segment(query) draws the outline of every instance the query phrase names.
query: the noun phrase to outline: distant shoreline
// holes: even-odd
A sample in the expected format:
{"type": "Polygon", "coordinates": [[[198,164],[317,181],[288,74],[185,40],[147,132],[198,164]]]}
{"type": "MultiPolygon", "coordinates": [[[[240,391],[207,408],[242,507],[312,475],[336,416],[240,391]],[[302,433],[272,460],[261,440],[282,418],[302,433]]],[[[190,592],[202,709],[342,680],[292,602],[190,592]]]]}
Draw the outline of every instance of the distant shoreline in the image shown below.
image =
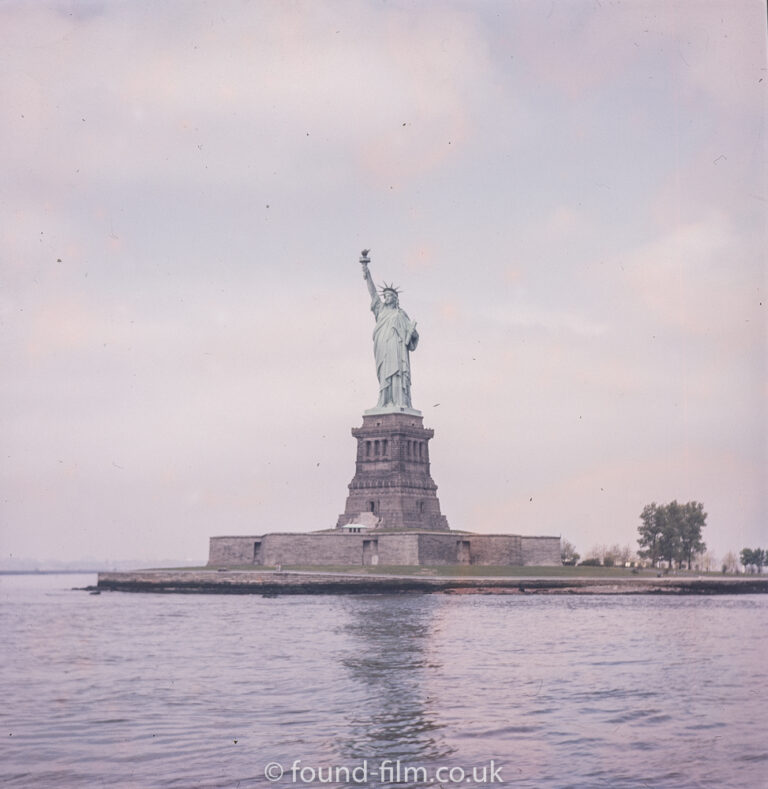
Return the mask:
{"type": "Polygon", "coordinates": [[[305,594],[375,594],[412,593],[524,595],[528,594],[571,595],[686,595],[761,594],[768,593],[768,577],[752,576],[727,577],[711,576],[616,577],[508,576],[465,577],[455,576],[373,575],[316,571],[147,570],[127,572],[99,572],[97,587],[88,587],[89,591],[115,591],[153,593],[222,594],[260,594],[266,596],[305,594]]]}
{"type": "Polygon", "coordinates": [[[110,572],[98,569],[59,569],[55,570],[0,570],[0,576],[37,575],[55,575],[88,574],[97,574],[103,572],[110,572]]]}

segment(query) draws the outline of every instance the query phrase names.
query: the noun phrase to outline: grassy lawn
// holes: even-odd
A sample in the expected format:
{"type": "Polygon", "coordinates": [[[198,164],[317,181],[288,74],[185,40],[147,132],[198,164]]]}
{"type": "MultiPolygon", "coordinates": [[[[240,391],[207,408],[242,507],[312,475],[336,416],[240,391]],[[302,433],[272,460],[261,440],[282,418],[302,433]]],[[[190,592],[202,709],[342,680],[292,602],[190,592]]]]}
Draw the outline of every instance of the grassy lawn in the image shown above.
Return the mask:
{"type": "MultiPolygon", "coordinates": [[[[327,573],[343,573],[359,575],[397,575],[421,577],[556,577],[568,578],[589,577],[597,578],[628,577],[654,577],[664,573],[660,570],[649,568],[640,569],[635,572],[629,568],[618,567],[572,566],[492,566],[470,565],[438,566],[370,566],[352,565],[316,566],[282,565],[281,571],[327,573]]],[[[247,565],[222,565],[221,570],[245,572],[275,571],[275,566],[247,565]]],[[[218,567],[201,566],[197,567],[184,567],[150,568],[161,571],[207,571],[213,573],[221,571],[218,567]]],[[[672,575],[676,577],[721,576],[720,572],[675,571],[672,575]]]]}
{"type": "MultiPolygon", "coordinates": [[[[358,565],[314,566],[282,565],[282,571],[346,573],[360,575],[390,575],[452,577],[506,577],[528,577],[535,576],[558,577],[630,577],[634,575],[630,569],[611,567],[505,566],[457,565],[453,566],[362,566],[358,565]]],[[[274,571],[276,567],[250,565],[227,565],[221,568],[230,571],[248,571],[253,572],[274,571]]],[[[157,570],[178,571],[201,571],[218,572],[220,568],[200,567],[152,568],[157,570]]],[[[656,575],[658,570],[639,570],[640,575],[656,575]]]]}
{"type": "Polygon", "coordinates": [[[397,575],[451,577],[529,577],[536,576],[559,577],[627,577],[633,575],[630,569],[597,567],[512,566],[455,565],[451,566],[339,566],[334,567],[282,566],[282,570],[333,572],[378,575],[397,575]]]}

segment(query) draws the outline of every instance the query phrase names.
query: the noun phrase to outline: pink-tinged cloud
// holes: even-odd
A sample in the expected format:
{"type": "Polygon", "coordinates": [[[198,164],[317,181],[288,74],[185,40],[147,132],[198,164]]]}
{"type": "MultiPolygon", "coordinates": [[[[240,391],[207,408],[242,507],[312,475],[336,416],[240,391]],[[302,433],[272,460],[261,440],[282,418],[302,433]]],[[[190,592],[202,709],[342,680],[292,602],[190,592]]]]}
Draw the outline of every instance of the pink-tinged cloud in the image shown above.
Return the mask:
{"type": "Polygon", "coordinates": [[[714,214],[707,220],[677,226],[669,232],[623,256],[621,262],[627,272],[633,292],[658,319],[688,333],[726,339],[736,342],[754,341],[764,318],[764,312],[759,309],[754,286],[754,261],[749,258],[749,249],[723,215],[714,214]]]}

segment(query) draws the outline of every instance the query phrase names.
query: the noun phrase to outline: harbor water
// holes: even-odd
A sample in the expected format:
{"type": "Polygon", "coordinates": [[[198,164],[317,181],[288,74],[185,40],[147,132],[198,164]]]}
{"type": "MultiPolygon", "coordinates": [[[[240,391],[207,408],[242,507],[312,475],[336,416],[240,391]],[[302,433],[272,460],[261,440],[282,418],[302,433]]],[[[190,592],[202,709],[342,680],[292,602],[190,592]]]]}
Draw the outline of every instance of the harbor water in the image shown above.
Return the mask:
{"type": "Polygon", "coordinates": [[[663,788],[768,787],[768,596],[628,596],[464,595],[262,596],[101,593],[71,590],[95,582],[95,576],[0,576],[0,782],[6,786],[55,787],[443,786],[663,788]]]}

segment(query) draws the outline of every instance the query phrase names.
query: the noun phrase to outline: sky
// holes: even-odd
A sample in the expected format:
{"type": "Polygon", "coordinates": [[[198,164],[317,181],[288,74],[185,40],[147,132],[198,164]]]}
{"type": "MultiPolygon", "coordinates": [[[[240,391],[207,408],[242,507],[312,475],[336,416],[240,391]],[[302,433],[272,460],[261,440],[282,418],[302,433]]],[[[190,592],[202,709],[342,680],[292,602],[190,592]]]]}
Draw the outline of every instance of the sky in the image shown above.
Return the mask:
{"type": "Polygon", "coordinates": [[[704,539],[715,555],[768,543],[766,227],[766,12],[762,2],[646,0],[375,2],[371,1],[13,2],[0,2],[0,492],[0,559],[205,560],[210,536],[313,530],[335,526],[354,472],[355,442],[350,433],[377,399],[369,300],[357,258],[370,247],[372,276],[401,286],[401,305],[419,325],[420,343],[412,358],[413,402],[435,433],[429,454],[443,512],[453,528],[488,533],[563,535],[585,555],[595,544],[635,544],[640,511],[647,502],[702,500],[708,516],[704,539]]]}

